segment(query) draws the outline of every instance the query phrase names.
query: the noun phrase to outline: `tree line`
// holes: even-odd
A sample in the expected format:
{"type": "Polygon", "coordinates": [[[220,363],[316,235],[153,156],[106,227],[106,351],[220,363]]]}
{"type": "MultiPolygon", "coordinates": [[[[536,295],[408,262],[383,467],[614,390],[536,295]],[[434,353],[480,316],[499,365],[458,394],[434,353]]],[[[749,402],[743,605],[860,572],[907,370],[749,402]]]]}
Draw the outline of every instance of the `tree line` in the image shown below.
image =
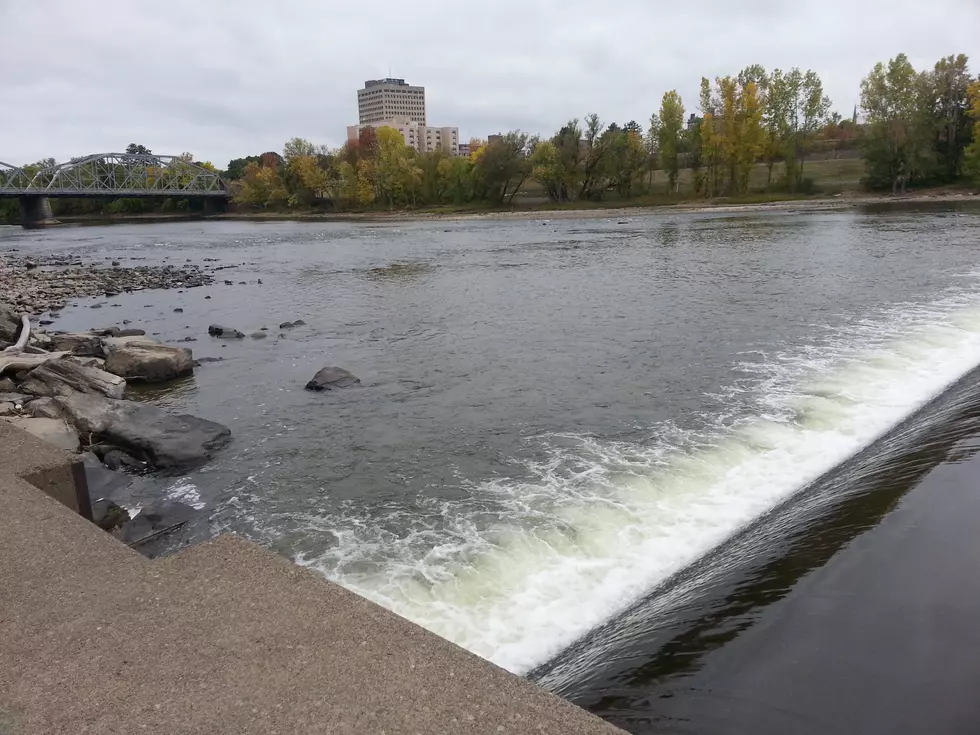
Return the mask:
{"type": "MultiPolygon", "coordinates": [[[[980,184],[980,79],[971,75],[966,55],[949,55],[929,69],[916,70],[904,54],[877,64],[861,82],[860,104],[847,119],[835,112],[815,70],[770,70],[754,64],[733,75],[702,80],[695,112],[689,113],[676,89],[667,92],[645,126],[633,121],[605,124],[596,113],[569,120],[548,138],[517,131],[470,141],[466,157],[444,150],[421,153],[406,145],[400,133],[390,128],[363,128],[358,138],[334,150],[297,137],[287,142],[283,150],[232,160],[224,173],[236,204],[243,208],[280,210],[325,207],[341,210],[388,209],[445,206],[509,206],[521,192],[532,191],[556,204],[616,199],[622,201],[650,195],[679,197],[683,178],[687,194],[707,198],[744,195],[752,189],[813,194],[819,187],[807,171],[814,154],[849,152],[863,157],[866,188],[898,192],[917,187],[952,184],[980,184]]],[[[68,211],[96,206],[124,212],[165,208],[169,205],[142,200],[120,200],[107,205],[61,200],[56,206],[68,211]]],[[[16,210],[15,202],[0,200],[0,218],[16,210]]],[[[146,147],[130,143],[129,152],[150,154],[146,147]]],[[[170,210],[185,208],[187,202],[169,202],[170,210]]]]}

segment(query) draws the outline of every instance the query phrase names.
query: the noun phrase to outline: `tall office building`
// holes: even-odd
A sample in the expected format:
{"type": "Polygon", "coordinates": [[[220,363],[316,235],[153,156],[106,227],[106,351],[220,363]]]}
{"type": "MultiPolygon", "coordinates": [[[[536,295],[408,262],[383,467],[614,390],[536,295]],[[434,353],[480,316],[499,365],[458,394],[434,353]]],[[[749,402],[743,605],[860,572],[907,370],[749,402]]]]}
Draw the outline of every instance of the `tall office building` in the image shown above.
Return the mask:
{"type": "Polygon", "coordinates": [[[357,92],[358,99],[359,125],[368,125],[398,118],[406,118],[423,127],[427,125],[425,98],[425,88],[420,86],[412,86],[406,83],[404,79],[387,78],[366,81],[364,87],[357,92]]]}

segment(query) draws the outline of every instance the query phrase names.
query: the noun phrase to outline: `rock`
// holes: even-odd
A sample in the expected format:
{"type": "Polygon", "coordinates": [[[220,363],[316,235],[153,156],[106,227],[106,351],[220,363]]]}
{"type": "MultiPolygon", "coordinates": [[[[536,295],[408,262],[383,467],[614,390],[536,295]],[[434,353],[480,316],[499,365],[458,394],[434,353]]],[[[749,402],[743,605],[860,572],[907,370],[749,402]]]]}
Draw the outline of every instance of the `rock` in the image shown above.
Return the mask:
{"type": "Polygon", "coordinates": [[[17,417],[19,418],[6,419],[15,426],[61,449],[73,452],[77,451],[79,447],[79,437],[75,430],[62,419],[17,417]]]}
{"type": "Polygon", "coordinates": [[[112,331],[110,336],[115,337],[125,337],[142,336],[146,334],[145,330],[136,328],[119,329],[115,328],[112,331]]]}
{"type": "Polygon", "coordinates": [[[305,321],[301,319],[294,321],[292,324],[293,327],[306,325],[305,321]]]}
{"type": "Polygon", "coordinates": [[[114,260],[110,263],[113,267],[117,267],[120,266],[120,262],[118,261],[114,260]]]}
{"type": "Polygon", "coordinates": [[[10,403],[16,405],[22,405],[34,399],[33,395],[28,395],[17,392],[5,393],[0,393],[0,402],[10,403]]]}
{"type": "Polygon", "coordinates": [[[193,342],[197,341],[196,337],[188,336],[177,341],[184,342],[193,342]]]}
{"type": "Polygon", "coordinates": [[[18,412],[14,404],[9,402],[0,402],[0,417],[2,417],[18,415],[18,412]]]}
{"type": "Polygon", "coordinates": [[[229,442],[231,433],[227,426],[189,415],[175,415],[150,404],[106,398],[98,395],[76,393],[69,396],[59,396],[55,401],[78,431],[96,441],[103,441],[114,445],[139,458],[145,459],[150,466],[168,469],[178,469],[202,465],[217,450],[229,442]]]}
{"type": "Polygon", "coordinates": [[[103,530],[110,531],[118,527],[131,520],[128,511],[109,500],[105,499],[99,499],[91,503],[93,522],[103,530]]]}
{"type": "Polygon", "coordinates": [[[281,329],[288,329],[293,327],[295,323],[287,321],[280,324],[279,327],[281,329]]]}
{"type": "Polygon", "coordinates": [[[175,313],[183,313],[184,310],[181,308],[176,308],[172,311],[175,313]]]}
{"type": "Polygon", "coordinates": [[[93,304],[89,307],[92,309],[100,309],[102,308],[102,304],[98,303],[94,304],[93,304]]]}
{"type": "Polygon", "coordinates": [[[21,324],[21,319],[15,312],[0,303],[0,341],[8,343],[14,343],[19,332],[21,324]]]}
{"type": "Polygon", "coordinates": [[[231,286],[229,285],[234,285],[232,280],[225,280],[224,283],[226,285],[231,286]]]}
{"type": "Polygon", "coordinates": [[[42,397],[33,400],[25,405],[25,409],[32,417],[39,418],[49,418],[56,419],[62,417],[62,410],[54,403],[54,399],[50,397],[42,397]]]}
{"type": "Polygon", "coordinates": [[[49,335],[53,351],[68,351],[75,355],[103,357],[104,355],[101,340],[91,333],[57,333],[49,335]]]}
{"type": "Polygon", "coordinates": [[[230,339],[239,339],[244,338],[244,334],[236,329],[224,327],[217,325],[210,325],[208,329],[209,335],[221,338],[230,339]]]}
{"type": "Polygon", "coordinates": [[[0,393],[12,392],[16,392],[17,385],[10,379],[8,378],[0,378],[0,393]]]}
{"type": "Polygon", "coordinates": [[[174,501],[166,500],[146,507],[134,518],[122,526],[115,535],[130,546],[139,546],[151,540],[180,528],[195,518],[199,514],[193,507],[174,501]]]}
{"type": "Polygon", "coordinates": [[[62,358],[48,361],[30,371],[27,377],[21,384],[21,389],[42,397],[65,396],[76,392],[89,393],[98,393],[111,398],[121,398],[125,389],[126,383],[122,378],[103,370],[78,364],[69,358],[62,358]]]}
{"type": "Polygon", "coordinates": [[[127,379],[149,382],[160,382],[173,379],[193,372],[193,358],[191,350],[167,345],[143,337],[113,338],[103,341],[107,356],[105,366],[105,371],[127,379]]]}
{"type": "Polygon", "coordinates": [[[268,338],[266,332],[259,330],[261,331],[256,331],[251,334],[250,337],[255,340],[268,338]]]}
{"type": "Polygon", "coordinates": [[[306,390],[320,391],[333,389],[347,387],[360,383],[359,379],[348,371],[341,368],[328,366],[319,370],[309,382],[305,386],[306,390]]]}
{"type": "Polygon", "coordinates": [[[112,449],[104,453],[102,460],[104,465],[111,470],[119,470],[124,468],[137,469],[145,469],[145,464],[118,449],[112,449]]]}
{"type": "Polygon", "coordinates": [[[207,363],[223,361],[224,358],[220,357],[202,357],[195,360],[196,366],[207,363]]]}
{"type": "Polygon", "coordinates": [[[72,355],[66,358],[71,360],[71,361],[84,366],[98,368],[96,369],[104,370],[105,360],[97,357],[79,356],[72,355]]]}
{"type": "Polygon", "coordinates": [[[206,295],[205,297],[206,301],[207,299],[211,299],[212,297],[210,295],[206,295]]]}

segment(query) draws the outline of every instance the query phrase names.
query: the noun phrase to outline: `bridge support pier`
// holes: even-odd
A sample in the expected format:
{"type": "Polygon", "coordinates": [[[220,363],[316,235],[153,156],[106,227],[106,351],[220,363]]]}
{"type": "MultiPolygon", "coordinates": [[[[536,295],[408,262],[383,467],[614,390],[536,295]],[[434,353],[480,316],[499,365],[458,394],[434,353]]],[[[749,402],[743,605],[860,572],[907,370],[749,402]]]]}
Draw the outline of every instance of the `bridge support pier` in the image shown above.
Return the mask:
{"type": "Polygon", "coordinates": [[[21,226],[25,229],[41,229],[58,223],[53,215],[49,200],[46,196],[34,195],[19,197],[21,226]]]}

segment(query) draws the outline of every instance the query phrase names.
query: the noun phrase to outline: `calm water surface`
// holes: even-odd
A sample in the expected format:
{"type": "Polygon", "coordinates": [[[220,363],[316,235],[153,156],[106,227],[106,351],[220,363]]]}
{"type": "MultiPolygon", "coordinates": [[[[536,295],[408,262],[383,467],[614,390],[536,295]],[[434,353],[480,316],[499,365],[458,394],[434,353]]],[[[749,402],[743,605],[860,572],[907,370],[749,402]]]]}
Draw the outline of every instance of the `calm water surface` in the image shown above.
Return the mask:
{"type": "Polygon", "coordinates": [[[155,491],[204,505],[202,535],[229,530],[247,535],[514,671],[526,673],[645,595],[663,581],[888,430],[980,362],[980,216],[975,209],[950,207],[924,211],[625,216],[614,220],[490,221],[361,224],[215,222],[57,229],[30,233],[0,228],[0,248],[175,263],[220,258],[217,286],[112,297],[101,311],[89,311],[90,299],[66,310],[55,327],[69,330],[131,321],[167,341],[194,335],[194,356],[221,356],[187,381],[143,397],[230,425],[235,442],[208,466],[185,477],[154,479],[155,491]],[[361,387],[316,395],[301,388],[322,365],[341,365],[361,377],[361,387]],[[271,331],[268,340],[225,343],[206,336],[208,323],[271,331]],[[300,318],[307,326],[279,333],[278,323],[300,318]]]}

